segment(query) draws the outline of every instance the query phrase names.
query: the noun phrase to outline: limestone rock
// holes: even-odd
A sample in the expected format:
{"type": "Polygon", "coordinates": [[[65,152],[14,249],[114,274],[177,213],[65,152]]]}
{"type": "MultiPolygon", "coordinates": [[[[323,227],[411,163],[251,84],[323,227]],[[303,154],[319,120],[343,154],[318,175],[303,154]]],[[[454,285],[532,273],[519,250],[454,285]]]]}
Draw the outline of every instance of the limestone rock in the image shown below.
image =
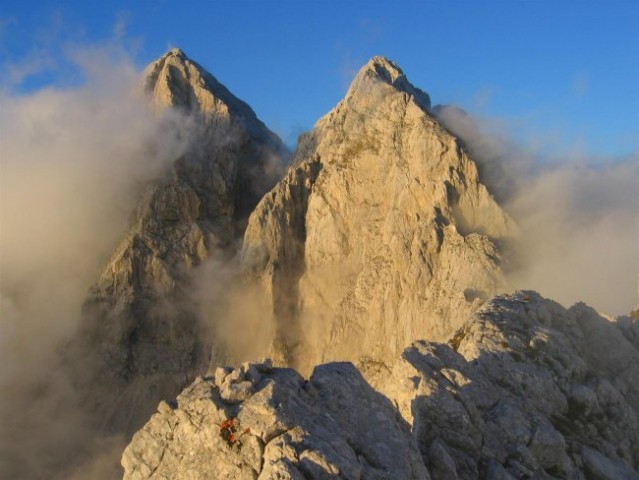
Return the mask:
{"type": "Polygon", "coordinates": [[[622,327],[582,304],[566,309],[532,291],[494,297],[444,344],[419,340],[403,352],[402,360],[387,369],[365,368],[365,374],[372,383],[396,403],[403,417],[411,424],[425,461],[434,477],[466,479],[489,478],[639,479],[639,358],[639,348],[625,338],[622,327]]]}
{"type": "Polygon", "coordinates": [[[98,397],[98,403],[113,404],[113,397],[133,399],[142,392],[150,398],[145,405],[130,406],[138,421],[120,419],[136,428],[146,419],[160,398],[174,397],[206,361],[193,307],[188,294],[194,269],[214,253],[234,255],[234,244],[243,234],[248,215],[261,197],[279,178],[277,166],[286,160],[287,152],[281,141],[256,116],[249,106],[237,98],[210,74],[178,49],[173,49],[149,66],[144,75],[142,87],[159,114],[169,111],[191,126],[188,149],[183,156],[176,159],[168,172],[144,192],[129,230],[107,263],[84,306],[85,320],[79,343],[87,347],[95,359],[97,383],[111,382],[104,393],[106,402],[98,397]]]}
{"type": "Polygon", "coordinates": [[[126,479],[215,478],[353,478],[362,479],[429,478],[444,480],[540,478],[639,480],[639,349],[623,336],[624,327],[580,303],[567,310],[529,290],[492,298],[448,339],[448,344],[416,340],[392,366],[371,358],[359,364],[360,371],[385,397],[372,388],[351,363],[333,363],[316,367],[308,382],[292,369],[274,368],[271,362],[245,363],[235,369],[222,367],[199,379],[170,404],[162,403],[158,412],[134,438],[121,457],[126,479]],[[237,441],[228,441],[221,426],[232,417],[237,441]]]}
{"type": "Polygon", "coordinates": [[[388,400],[370,387],[352,364],[340,363],[318,366],[308,382],[292,369],[273,368],[269,363],[255,364],[248,363],[235,370],[218,369],[213,376],[200,377],[170,404],[164,402],[143,429],[137,432],[121,458],[126,480],[158,479],[323,479],[330,478],[355,479],[430,479],[408,427],[388,400]],[[241,400],[228,397],[231,386],[249,384],[241,400]],[[224,425],[229,425],[229,419],[233,419],[234,439],[230,440],[224,425]]]}
{"type": "Polygon", "coordinates": [[[288,174],[261,201],[250,218],[244,241],[241,264],[262,286],[279,329],[274,352],[283,362],[291,361],[303,368],[322,361],[337,359],[358,360],[363,354],[376,359],[393,360],[414,338],[444,339],[503,284],[497,241],[516,235],[516,227],[479,181],[477,168],[456,139],[429,113],[430,97],[410,84],[397,64],[376,56],[358,74],[344,99],[301,139],[288,174]]]}

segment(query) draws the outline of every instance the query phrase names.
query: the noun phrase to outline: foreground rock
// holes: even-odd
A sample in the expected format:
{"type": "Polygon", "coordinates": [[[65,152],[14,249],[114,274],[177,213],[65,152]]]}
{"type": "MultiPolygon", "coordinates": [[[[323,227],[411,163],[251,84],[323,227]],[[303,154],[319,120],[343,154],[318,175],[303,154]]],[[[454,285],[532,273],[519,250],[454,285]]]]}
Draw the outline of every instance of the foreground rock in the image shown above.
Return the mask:
{"type": "Polygon", "coordinates": [[[305,370],[315,364],[336,359],[356,361],[363,355],[391,362],[415,338],[442,340],[460,326],[485,299],[504,285],[497,242],[515,235],[515,226],[479,181],[477,168],[454,136],[447,132],[429,112],[430,97],[410,84],[397,65],[381,57],[375,57],[359,72],[343,101],[317,123],[313,131],[301,138],[292,165],[284,179],[265,196],[249,219],[242,255],[243,265],[263,288],[279,330],[275,345],[275,357],[305,370]]]}
{"type": "Polygon", "coordinates": [[[520,292],[513,295],[496,297],[478,312],[445,344],[419,341],[403,352],[401,361],[390,367],[373,364],[363,366],[365,373],[378,388],[396,402],[404,418],[409,422],[433,478],[454,479],[568,478],[573,479],[639,479],[639,346],[627,337],[630,326],[609,321],[587,306],[579,304],[567,310],[533,292],[520,292]]]}
{"type": "Polygon", "coordinates": [[[270,364],[244,364],[240,369],[218,369],[214,376],[199,379],[171,405],[164,404],[127,447],[122,460],[126,479],[167,478],[429,478],[445,480],[498,479],[555,479],[639,480],[639,346],[626,336],[634,324],[612,322],[581,303],[568,310],[530,291],[494,297],[445,343],[415,341],[392,366],[366,359],[358,367],[372,385],[387,396],[375,392],[351,364],[339,363],[318,366],[308,382],[291,369],[271,369],[270,364]],[[220,434],[220,423],[235,417],[238,440],[230,446],[220,434]]]}
{"type": "Polygon", "coordinates": [[[235,370],[219,368],[213,376],[199,378],[171,403],[161,403],[158,411],[132,441],[123,454],[124,478],[132,480],[151,479],[315,479],[328,478],[381,480],[386,479],[429,479],[428,474],[407,424],[388,400],[370,387],[351,363],[337,363],[318,366],[308,382],[291,369],[272,368],[270,363],[247,364],[235,370]]]}

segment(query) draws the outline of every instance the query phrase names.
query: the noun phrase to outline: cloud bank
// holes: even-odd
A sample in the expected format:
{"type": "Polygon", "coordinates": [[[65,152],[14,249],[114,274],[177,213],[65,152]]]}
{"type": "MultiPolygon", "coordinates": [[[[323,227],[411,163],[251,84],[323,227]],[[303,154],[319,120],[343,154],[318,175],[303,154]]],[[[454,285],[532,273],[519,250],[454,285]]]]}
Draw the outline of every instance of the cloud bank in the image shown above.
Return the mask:
{"type": "Polygon", "coordinates": [[[64,90],[47,88],[27,94],[2,92],[0,124],[0,334],[0,420],[3,426],[0,436],[0,475],[4,478],[45,478],[53,470],[73,460],[77,450],[98,441],[77,406],[79,400],[65,375],[57,366],[57,349],[75,330],[80,319],[80,308],[90,286],[124,230],[142,187],[159,176],[186,147],[189,135],[177,117],[153,115],[141,95],[138,83],[140,73],[124,55],[114,56],[111,48],[71,49],[67,55],[86,80],[81,86],[64,90]]]}

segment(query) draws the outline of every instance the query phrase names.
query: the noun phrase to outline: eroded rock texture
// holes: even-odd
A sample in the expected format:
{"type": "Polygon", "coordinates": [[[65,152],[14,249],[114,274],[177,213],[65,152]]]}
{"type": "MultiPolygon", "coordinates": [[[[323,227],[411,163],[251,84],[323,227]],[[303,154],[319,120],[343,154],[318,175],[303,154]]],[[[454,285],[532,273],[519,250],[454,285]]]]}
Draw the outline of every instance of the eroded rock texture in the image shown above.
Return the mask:
{"type": "Polygon", "coordinates": [[[272,369],[270,364],[243,364],[239,369],[220,368],[210,377],[199,379],[170,406],[164,403],[143,430],[137,433],[122,458],[126,479],[169,478],[336,478],[361,479],[429,478],[444,480],[469,479],[577,479],[634,480],[639,479],[639,345],[625,336],[626,329],[582,304],[567,309],[532,292],[519,292],[493,298],[445,343],[417,341],[403,352],[400,360],[390,367],[378,361],[359,364],[360,370],[385,397],[368,385],[351,363],[337,363],[318,366],[308,382],[291,369],[272,369]],[[239,441],[231,446],[220,435],[220,424],[229,418],[236,418],[239,441]]]}
{"type": "Polygon", "coordinates": [[[403,352],[401,361],[390,367],[363,366],[372,383],[396,403],[403,417],[409,422],[433,478],[452,479],[500,478],[638,479],[639,447],[639,344],[624,333],[624,329],[581,303],[567,309],[532,292],[519,292],[513,295],[495,297],[472,317],[446,344],[418,341],[403,352]]]}
{"type": "Polygon", "coordinates": [[[318,366],[307,382],[292,369],[274,369],[267,363],[247,363],[235,370],[219,368],[212,376],[198,379],[170,404],[162,403],[158,411],[132,441],[123,454],[122,461],[126,480],[159,479],[301,479],[339,478],[352,480],[367,479],[429,479],[428,474],[407,424],[388,400],[370,387],[351,363],[337,363],[318,366]],[[237,439],[233,441],[222,435],[223,427],[232,418],[237,439]]]}
{"type": "Polygon", "coordinates": [[[248,105],[235,97],[211,75],[189,59],[178,49],[173,49],[149,66],[144,74],[143,88],[160,115],[168,109],[189,127],[184,133],[189,136],[187,150],[160,179],[147,189],[137,209],[130,229],[106,265],[85,304],[85,321],[81,342],[87,344],[97,365],[91,372],[94,391],[104,383],[106,391],[95,398],[108,397],[106,417],[111,417],[110,424],[139,425],[151,414],[144,405],[154,408],[159,399],[174,396],[206,361],[206,352],[202,345],[193,304],[188,294],[194,269],[215,252],[234,254],[235,243],[243,234],[247,217],[260,198],[277,180],[280,166],[286,159],[286,150],[278,137],[265,127],[248,105]]]}
{"type": "Polygon", "coordinates": [[[390,361],[416,338],[443,339],[454,330],[491,294],[504,284],[496,241],[515,235],[515,226],[478,179],[477,167],[454,138],[429,113],[429,96],[411,85],[397,65],[381,57],[375,57],[359,72],[343,101],[317,123],[313,131],[301,138],[292,166],[283,180],[265,196],[251,216],[244,241],[242,260],[244,268],[260,282],[280,328],[274,351],[277,361],[293,362],[304,370],[319,362],[336,359],[356,360],[363,355],[390,361]]]}

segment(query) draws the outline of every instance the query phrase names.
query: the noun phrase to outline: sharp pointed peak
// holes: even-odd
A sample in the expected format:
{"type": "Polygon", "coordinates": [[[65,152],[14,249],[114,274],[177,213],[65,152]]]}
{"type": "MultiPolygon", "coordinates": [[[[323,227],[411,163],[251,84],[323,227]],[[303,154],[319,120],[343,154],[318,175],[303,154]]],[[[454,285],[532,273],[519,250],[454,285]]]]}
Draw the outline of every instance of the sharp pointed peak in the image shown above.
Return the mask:
{"type": "Polygon", "coordinates": [[[178,66],[181,68],[189,68],[186,66],[194,66],[199,70],[204,70],[187,56],[181,48],[171,48],[159,57],[154,60],[148,65],[143,74],[144,82],[147,86],[153,84],[157,79],[159,72],[168,65],[178,66]]]}
{"type": "Polygon", "coordinates": [[[411,84],[408,80],[402,69],[393,61],[383,56],[373,56],[358,72],[349,89],[350,94],[362,93],[366,94],[370,93],[371,87],[380,84],[385,84],[390,86],[397,91],[406,93],[412,96],[421,107],[426,110],[430,110],[430,99],[429,95],[411,84]]]}
{"type": "Polygon", "coordinates": [[[393,61],[383,56],[373,56],[360,71],[360,73],[371,74],[391,84],[401,77],[405,77],[404,73],[400,67],[393,61]]]}
{"type": "Polygon", "coordinates": [[[177,47],[176,48],[172,48],[168,50],[167,55],[180,56],[186,56],[183,50],[177,47]]]}
{"type": "Polygon", "coordinates": [[[180,109],[189,113],[197,113],[207,120],[219,125],[232,121],[242,125],[243,129],[254,137],[273,145],[277,151],[287,152],[280,139],[267,128],[256,115],[250,106],[236,96],[203,67],[189,57],[179,48],[171,48],[158,59],[149,64],[142,76],[143,91],[150,96],[153,104],[162,109],[168,107],[180,109]]]}
{"type": "Polygon", "coordinates": [[[156,60],[153,63],[163,64],[167,61],[182,63],[194,63],[186,54],[182,49],[176,47],[168,50],[156,60]]]}

